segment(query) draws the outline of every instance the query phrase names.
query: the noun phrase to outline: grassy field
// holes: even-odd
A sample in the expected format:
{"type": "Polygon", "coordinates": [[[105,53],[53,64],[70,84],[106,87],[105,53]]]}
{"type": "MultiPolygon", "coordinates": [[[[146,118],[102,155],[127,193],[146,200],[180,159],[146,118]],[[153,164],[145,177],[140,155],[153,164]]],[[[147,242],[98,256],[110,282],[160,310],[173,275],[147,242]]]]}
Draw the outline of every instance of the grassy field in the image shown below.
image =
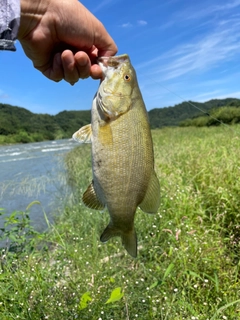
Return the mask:
{"type": "Polygon", "coordinates": [[[149,215],[137,210],[135,226],[137,231],[139,252],[136,260],[127,255],[118,238],[113,239],[106,244],[100,244],[99,237],[109,219],[107,212],[101,213],[85,208],[81,202],[81,196],[91,180],[90,145],[77,147],[66,158],[69,174],[69,182],[75,189],[74,200],[67,205],[62,215],[46,234],[37,234],[29,225],[28,212],[22,213],[18,218],[16,213],[5,223],[13,229],[4,230],[2,236],[12,237],[16,245],[14,251],[2,250],[0,254],[0,320],[17,319],[52,319],[72,319],[117,320],[121,319],[194,320],[240,319],[240,127],[236,125],[231,127],[191,128],[169,128],[153,131],[156,170],[161,184],[161,205],[156,215],[149,215]],[[34,238],[29,238],[27,234],[34,234],[34,238]]]}

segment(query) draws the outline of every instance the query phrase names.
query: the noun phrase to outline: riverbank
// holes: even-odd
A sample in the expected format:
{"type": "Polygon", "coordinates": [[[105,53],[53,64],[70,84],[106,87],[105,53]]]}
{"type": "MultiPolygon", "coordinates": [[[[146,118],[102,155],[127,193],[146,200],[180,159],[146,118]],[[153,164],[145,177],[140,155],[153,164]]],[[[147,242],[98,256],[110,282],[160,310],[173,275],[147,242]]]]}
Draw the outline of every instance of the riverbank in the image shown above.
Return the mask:
{"type": "MultiPolygon", "coordinates": [[[[9,146],[0,146],[0,208],[4,208],[8,215],[15,210],[24,211],[31,202],[36,200],[40,202],[42,206],[33,206],[31,209],[31,219],[32,225],[36,227],[38,231],[45,230],[47,226],[44,218],[43,209],[51,223],[54,216],[62,212],[65,205],[65,199],[69,198],[70,189],[67,185],[66,178],[66,172],[64,162],[64,155],[78,145],[74,141],[64,140],[58,140],[56,141],[21,144],[17,144],[9,146]]],[[[3,225],[3,220],[0,215],[0,229],[3,225]]]]}
{"type": "Polygon", "coordinates": [[[5,135],[0,135],[0,146],[12,145],[17,144],[24,144],[29,143],[40,142],[55,141],[57,140],[70,138],[70,136],[67,136],[62,133],[59,132],[59,134],[53,137],[52,135],[51,139],[49,139],[38,133],[33,133],[31,134],[24,131],[21,131],[21,132],[17,134],[5,135]]]}
{"type": "MultiPolygon", "coordinates": [[[[238,127],[190,128],[170,128],[153,131],[156,170],[161,183],[161,205],[156,215],[146,215],[139,210],[136,215],[136,227],[138,238],[139,253],[137,259],[133,259],[126,254],[118,237],[105,244],[100,243],[99,236],[109,220],[107,212],[102,213],[85,208],[79,199],[91,181],[90,145],[84,145],[69,152],[66,158],[69,182],[75,189],[75,202],[67,204],[62,214],[49,229],[47,233],[35,234],[32,241],[23,234],[17,236],[18,228],[10,232],[16,242],[24,242],[24,250],[1,252],[0,291],[0,312],[2,319],[154,319],[174,320],[185,319],[237,319],[240,315],[240,249],[239,245],[240,233],[239,217],[240,199],[239,161],[240,157],[240,136],[238,127]]],[[[28,218],[24,217],[25,225],[31,234],[35,232],[28,225],[28,218]]],[[[14,215],[8,227],[17,225],[14,215]]]]}

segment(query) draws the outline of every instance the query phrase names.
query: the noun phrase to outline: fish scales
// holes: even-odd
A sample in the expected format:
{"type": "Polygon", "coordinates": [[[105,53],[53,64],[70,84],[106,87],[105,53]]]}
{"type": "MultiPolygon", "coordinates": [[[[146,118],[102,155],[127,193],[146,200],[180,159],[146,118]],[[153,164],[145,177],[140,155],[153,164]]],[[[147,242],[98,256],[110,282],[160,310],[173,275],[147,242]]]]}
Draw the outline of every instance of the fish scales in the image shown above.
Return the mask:
{"type": "MultiPolygon", "coordinates": [[[[138,121],[139,111],[137,108],[133,108],[126,114],[122,115],[124,122],[119,118],[109,124],[112,134],[112,139],[115,144],[105,144],[98,141],[106,141],[101,136],[101,130],[97,124],[92,127],[97,129],[93,131],[93,137],[92,148],[94,184],[97,194],[101,194],[100,198],[104,197],[111,200],[106,201],[108,209],[114,212],[121,212],[126,215],[126,219],[132,219],[132,215],[128,213],[136,210],[136,208],[142,201],[147,187],[147,183],[152,170],[148,163],[152,155],[152,149],[150,144],[144,139],[145,133],[143,122],[138,121]],[[133,126],[133,130],[129,131],[129,126],[133,126]],[[100,167],[99,163],[103,164],[100,167]]],[[[94,116],[95,112],[93,108],[93,123],[98,123],[94,116]]],[[[99,115],[96,112],[96,117],[99,115]]]]}
{"type": "Polygon", "coordinates": [[[152,138],[147,113],[137,81],[135,72],[127,55],[100,58],[100,64],[105,75],[93,100],[91,125],[87,125],[74,134],[73,138],[80,142],[92,142],[92,161],[93,181],[83,196],[83,202],[89,207],[95,209],[102,209],[107,206],[110,216],[110,222],[99,239],[104,242],[115,236],[120,236],[125,248],[131,256],[136,257],[137,253],[137,240],[134,228],[134,218],[137,207],[148,213],[155,213],[158,209],[160,198],[159,182],[154,169],[154,160],[152,138]]]}

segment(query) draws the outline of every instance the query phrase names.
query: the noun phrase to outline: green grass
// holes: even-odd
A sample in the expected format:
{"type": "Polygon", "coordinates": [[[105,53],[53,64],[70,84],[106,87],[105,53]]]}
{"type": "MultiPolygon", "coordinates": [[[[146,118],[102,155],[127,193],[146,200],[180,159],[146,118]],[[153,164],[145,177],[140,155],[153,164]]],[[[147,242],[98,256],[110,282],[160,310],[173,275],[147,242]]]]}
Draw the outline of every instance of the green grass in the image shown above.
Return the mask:
{"type": "MultiPolygon", "coordinates": [[[[66,158],[69,174],[69,183],[75,188],[75,201],[67,206],[61,216],[45,235],[35,234],[36,242],[26,236],[25,246],[32,251],[23,250],[17,253],[2,251],[0,255],[0,310],[1,320],[10,319],[72,319],[117,320],[121,319],[208,320],[224,319],[233,320],[240,318],[240,145],[240,126],[220,127],[206,128],[169,128],[153,131],[156,170],[161,184],[161,205],[156,215],[149,215],[137,210],[135,223],[138,236],[139,248],[138,259],[133,259],[126,254],[118,238],[113,239],[106,244],[100,243],[99,236],[109,220],[107,212],[102,213],[85,208],[81,202],[81,196],[91,181],[90,146],[81,146],[70,152],[66,158]]],[[[18,238],[18,228],[13,230],[16,241],[24,240],[18,238]]],[[[16,227],[21,221],[15,219],[11,224],[16,227]]],[[[33,233],[28,227],[26,219],[26,229],[33,233]]]]}

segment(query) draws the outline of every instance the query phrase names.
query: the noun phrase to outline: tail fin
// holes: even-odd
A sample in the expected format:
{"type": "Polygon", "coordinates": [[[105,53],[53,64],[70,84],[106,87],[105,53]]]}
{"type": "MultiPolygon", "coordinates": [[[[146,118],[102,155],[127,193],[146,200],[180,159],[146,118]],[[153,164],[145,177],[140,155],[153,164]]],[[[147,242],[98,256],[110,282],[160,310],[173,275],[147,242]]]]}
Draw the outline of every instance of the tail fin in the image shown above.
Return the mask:
{"type": "Polygon", "coordinates": [[[136,258],[137,256],[137,238],[135,230],[133,229],[127,232],[122,232],[121,230],[117,229],[116,229],[110,225],[108,225],[103,232],[100,238],[101,243],[102,242],[106,242],[111,238],[116,236],[120,236],[122,240],[122,243],[126,250],[132,257],[136,258]]]}
{"type": "Polygon", "coordinates": [[[132,257],[136,258],[137,256],[137,238],[136,233],[134,229],[133,229],[127,233],[123,233],[121,236],[123,245],[127,251],[132,257]]]}

